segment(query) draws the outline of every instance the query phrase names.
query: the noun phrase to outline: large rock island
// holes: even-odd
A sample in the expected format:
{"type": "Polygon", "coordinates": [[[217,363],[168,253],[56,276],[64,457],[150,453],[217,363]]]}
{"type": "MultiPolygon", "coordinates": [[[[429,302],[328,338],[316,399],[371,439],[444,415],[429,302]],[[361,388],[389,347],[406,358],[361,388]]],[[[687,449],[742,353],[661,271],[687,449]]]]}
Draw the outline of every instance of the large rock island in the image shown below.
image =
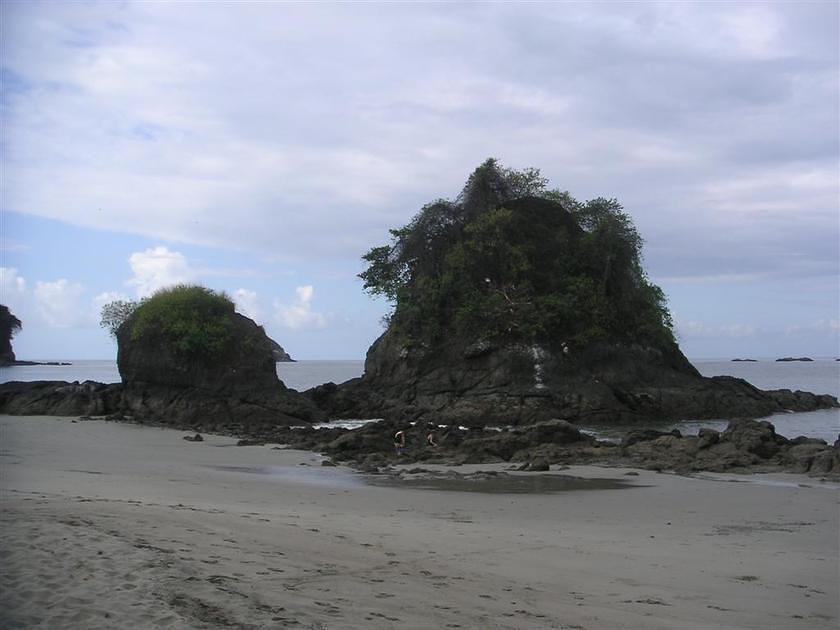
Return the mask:
{"type": "Polygon", "coordinates": [[[599,198],[582,203],[562,192],[546,189],[546,182],[536,170],[511,171],[488,159],[472,175],[455,201],[439,200],[425,206],[408,225],[391,231],[392,243],[374,248],[364,257],[369,267],[361,275],[369,292],[390,298],[395,306],[386,331],[368,350],[363,377],[338,387],[326,384],[309,393],[331,416],[424,419],[473,425],[515,425],[557,418],[573,421],[630,422],[670,419],[759,417],[783,410],[804,411],[837,405],[835,398],[785,390],[767,393],[735,377],[703,378],[682,354],[674,336],[663,292],[648,280],[642,265],[642,239],[617,201],[599,198]]]}

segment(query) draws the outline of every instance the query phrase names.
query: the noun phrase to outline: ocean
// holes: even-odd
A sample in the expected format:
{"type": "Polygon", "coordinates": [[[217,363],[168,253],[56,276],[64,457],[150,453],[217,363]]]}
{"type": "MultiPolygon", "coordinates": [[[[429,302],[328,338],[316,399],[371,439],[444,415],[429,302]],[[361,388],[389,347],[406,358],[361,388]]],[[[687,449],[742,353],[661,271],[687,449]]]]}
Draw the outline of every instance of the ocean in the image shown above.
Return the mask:
{"type": "MultiPolygon", "coordinates": [[[[797,389],[840,397],[840,362],[830,359],[819,359],[812,362],[777,362],[772,359],[763,359],[756,362],[734,362],[726,360],[699,359],[691,361],[704,376],[729,375],[743,378],[761,389],[797,389]]],[[[107,383],[121,381],[115,361],[95,360],[80,360],[64,366],[17,366],[0,368],[0,383],[14,380],[21,381],[50,380],[79,381],[90,380],[107,383]]],[[[291,363],[277,363],[277,375],[287,386],[300,391],[329,381],[340,383],[361,375],[364,368],[363,360],[303,360],[291,363]]],[[[790,438],[803,435],[825,439],[831,443],[840,435],[840,408],[804,413],[777,414],[768,418],[780,434],[790,438]]],[[[686,434],[695,434],[701,426],[721,430],[727,426],[727,420],[705,420],[698,422],[688,420],[675,423],[663,423],[652,427],[662,430],[677,428],[686,434]]],[[[604,439],[618,439],[628,429],[624,427],[593,426],[582,427],[604,439]]]]}

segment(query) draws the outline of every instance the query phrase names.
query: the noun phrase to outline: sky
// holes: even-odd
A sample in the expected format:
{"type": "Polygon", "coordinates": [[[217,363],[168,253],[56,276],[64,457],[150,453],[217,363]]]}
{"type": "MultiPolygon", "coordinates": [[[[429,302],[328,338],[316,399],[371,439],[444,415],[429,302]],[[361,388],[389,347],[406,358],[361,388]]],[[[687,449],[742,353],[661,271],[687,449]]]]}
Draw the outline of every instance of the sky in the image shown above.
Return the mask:
{"type": "Polygon", "coordinates": [[[490,156],[511,168],[538,167],[554,187],[580,198],[619,198],[645,240],[645,269],[668,296],[679,344],[688,357],[836,356],[840,351],[840,80],[838,2],[362,3],[38,2],[1,0],[0,19],[0,298],[24,323],[13,344],[19,359],[113,359],[117,345],[98,324],[101,305],[115,299],[137,299],[177,282],[199,283],[226,293],[297,359],[362,359],[391,305],[366,295],[358,278],[366,250],[389,241],[388,229],[405,225],[428,201],[456,196],[471,171],[490,156]]]}

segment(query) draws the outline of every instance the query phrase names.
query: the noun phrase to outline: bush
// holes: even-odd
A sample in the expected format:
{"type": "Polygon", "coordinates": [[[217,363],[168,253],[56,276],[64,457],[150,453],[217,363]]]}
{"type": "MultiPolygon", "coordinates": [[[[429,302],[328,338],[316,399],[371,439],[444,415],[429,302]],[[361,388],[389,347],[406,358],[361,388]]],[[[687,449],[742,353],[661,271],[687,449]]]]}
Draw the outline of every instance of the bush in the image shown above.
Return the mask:
{"type": "Polygon", "coordinates": [[[133,341],[157,341],[168,345],[176,356],[195,359],[212,359],[226,354],[232,348],[235,307],[230,298],[224,293],[194,285],[178,285],[174,287],[160,290],[139,305],[127,323],[133,341]]]}

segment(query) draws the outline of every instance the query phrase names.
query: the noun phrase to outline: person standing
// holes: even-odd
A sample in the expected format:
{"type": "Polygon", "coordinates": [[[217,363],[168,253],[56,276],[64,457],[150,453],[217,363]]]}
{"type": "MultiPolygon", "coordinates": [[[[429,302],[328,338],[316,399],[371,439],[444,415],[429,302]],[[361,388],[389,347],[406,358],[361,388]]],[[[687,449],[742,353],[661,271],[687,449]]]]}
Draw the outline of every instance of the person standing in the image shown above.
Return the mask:
{"type": "Polygon", "coordinates": [[[396,455],[400,456],[405,453],[405,447],[406,443],[405,432],[402,430],[400,430],[395,433],[394,438],[394,443],[396,455]]]}

